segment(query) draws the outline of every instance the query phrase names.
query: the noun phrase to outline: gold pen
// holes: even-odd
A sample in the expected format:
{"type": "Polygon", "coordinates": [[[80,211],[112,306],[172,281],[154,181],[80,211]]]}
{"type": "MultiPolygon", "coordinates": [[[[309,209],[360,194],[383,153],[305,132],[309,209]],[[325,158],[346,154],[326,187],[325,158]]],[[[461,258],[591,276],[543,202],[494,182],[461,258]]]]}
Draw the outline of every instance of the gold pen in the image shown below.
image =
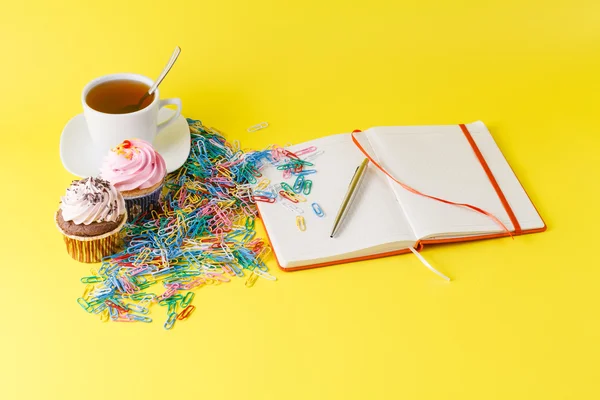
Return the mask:
{"type": "Polygon", "coordinates": [[[365,158],[361,164],[357,168],[349,185],[348,190],[344,198],[334,222],[334,225],[330,237],[333,238],[340,223],[349,207],[349,204],[353,198],[361,181],[368,164],[369,159],[365,158]]]}

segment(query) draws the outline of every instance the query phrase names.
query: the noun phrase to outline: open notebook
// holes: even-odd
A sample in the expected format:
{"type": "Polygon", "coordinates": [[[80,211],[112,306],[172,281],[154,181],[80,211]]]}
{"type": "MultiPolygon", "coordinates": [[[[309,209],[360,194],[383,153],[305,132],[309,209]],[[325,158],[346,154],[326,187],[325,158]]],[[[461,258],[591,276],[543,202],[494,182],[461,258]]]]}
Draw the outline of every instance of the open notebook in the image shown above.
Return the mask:
{"type": "MultiPolygon", "coordinates": [[[[288,147],[293,152],[313,145],[325,152],[313,161],[318,172],[305,177],[313,181],[312,191],[305,202],[298,203],[306,222],[306,231],[300,231],[295,224],[296,213],[278,204],[287,200],[280,199],[274,204],[257,202],[260,214],[280,268],[288,271],[408,252],[425,244],[469,240],[504,236],[508,233],[490,217],[469,209],[436,201],[410,192],[399,185],[370,163],[355,198],[335,237],[329,236],[338,210],[356,168],[365,157],[353,141],[351,134],[338,134],[288,147]],[[319,203],[325,214],[321,219],[310,209],[313,202],[319,203]]],[[[544,223],[487,129],[481,121],[465,125],[389,127],[376,127],[354,135],[367,153],[384,169],[401,182],[423,193],[454,202],[474,205],[494,215],[514,234],[537,232],[545,230],[544,223]],[[508,204],[503,206],[502,195],[508,204]],[[490,175],[486,172],[484,164],[488,167],[490,175]]],[[[282,171],[270,166],[261,171],[273,183],[285,181],[292,186],[296,176],[283,181],[282,171]]]]}

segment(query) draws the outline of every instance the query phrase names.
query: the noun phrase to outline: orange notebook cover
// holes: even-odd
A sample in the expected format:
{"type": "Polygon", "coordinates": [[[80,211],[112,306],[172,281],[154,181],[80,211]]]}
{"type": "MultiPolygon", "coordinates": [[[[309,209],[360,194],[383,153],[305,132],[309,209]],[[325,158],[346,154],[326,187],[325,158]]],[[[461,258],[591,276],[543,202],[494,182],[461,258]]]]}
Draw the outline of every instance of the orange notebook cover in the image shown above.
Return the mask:
{"type": "MultiPolygon", "coordinates": [[[[317,172],[303,177],[312,183],[312,190],[304,202],[284,204],[290,200],[279,197],[274,204],[257,202],[259,213],[280,269],[290,271],[364,260],[412,252],[409,247],[421,250],[423,245],[477,240],[541,232],[546,229],[546,225],[483,123],[476,122],[471,124],[431,126],[378,127],[350,134],[334,135],[289,147],[292,153],[297,152],[314,165],[303,168],[317,172]],[[328,238],[333,220],[355,168],[366,156],[370,161],[365,178],[336,238],[328,238]],[[295,225],[296,215],[305,218],[306,231],[300,231],[295,225]],[[326,212],[322,218],[315,214],[311,206],[315,202],[326,212]]],[[[293,187],[297,176],[284,179],[280,170],[270,166],[262,172],[272,183],[270,190],[278,190],[272,186],[284,181],[293,187]]]]}

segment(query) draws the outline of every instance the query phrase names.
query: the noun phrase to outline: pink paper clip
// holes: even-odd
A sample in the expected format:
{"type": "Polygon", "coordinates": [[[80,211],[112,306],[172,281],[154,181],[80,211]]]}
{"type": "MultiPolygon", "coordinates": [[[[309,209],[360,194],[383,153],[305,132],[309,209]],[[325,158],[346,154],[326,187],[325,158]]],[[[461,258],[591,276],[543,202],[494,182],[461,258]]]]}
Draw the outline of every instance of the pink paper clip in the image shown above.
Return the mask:
{"type": "Polygon", "coordinates": [[[273,150],[272,148],[271,154],[273,158],[275,161],[279,161],[280,160],[282,156],[282,151],[285,150],[277,145],[274,145],[273,150]]]}
{"type": "Polygon", "coordinates": [[[315,146],[311,146],[295,152],[296,155],[299,156],[316,151],[317,149],[317,147],[315,146]]]}
{"type": "Polygon", "coordinates": [[[273,203],[275,202],[275,198],[273,198],[265,196],[253,196],[253,200],[256,201],[264,202],[269,203],[273,203]]]}

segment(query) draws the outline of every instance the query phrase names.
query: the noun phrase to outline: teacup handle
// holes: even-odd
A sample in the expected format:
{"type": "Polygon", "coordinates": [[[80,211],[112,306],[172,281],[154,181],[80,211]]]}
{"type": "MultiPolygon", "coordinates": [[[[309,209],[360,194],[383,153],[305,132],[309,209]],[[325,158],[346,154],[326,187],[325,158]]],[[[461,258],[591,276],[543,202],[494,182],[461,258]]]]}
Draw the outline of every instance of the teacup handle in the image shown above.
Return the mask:
{"type": "Polygon", "coordinates": [[[157,130],[157,134],[158,134],[171,124],[181,115],[181,111],[182,105],[181,100],[177,98],[170,99],[166,99],[160,100],[159,105],[159,110],[168,105],[173,105],[178,106],[174,114],[166,120],[158,124],[157,130]]]}

